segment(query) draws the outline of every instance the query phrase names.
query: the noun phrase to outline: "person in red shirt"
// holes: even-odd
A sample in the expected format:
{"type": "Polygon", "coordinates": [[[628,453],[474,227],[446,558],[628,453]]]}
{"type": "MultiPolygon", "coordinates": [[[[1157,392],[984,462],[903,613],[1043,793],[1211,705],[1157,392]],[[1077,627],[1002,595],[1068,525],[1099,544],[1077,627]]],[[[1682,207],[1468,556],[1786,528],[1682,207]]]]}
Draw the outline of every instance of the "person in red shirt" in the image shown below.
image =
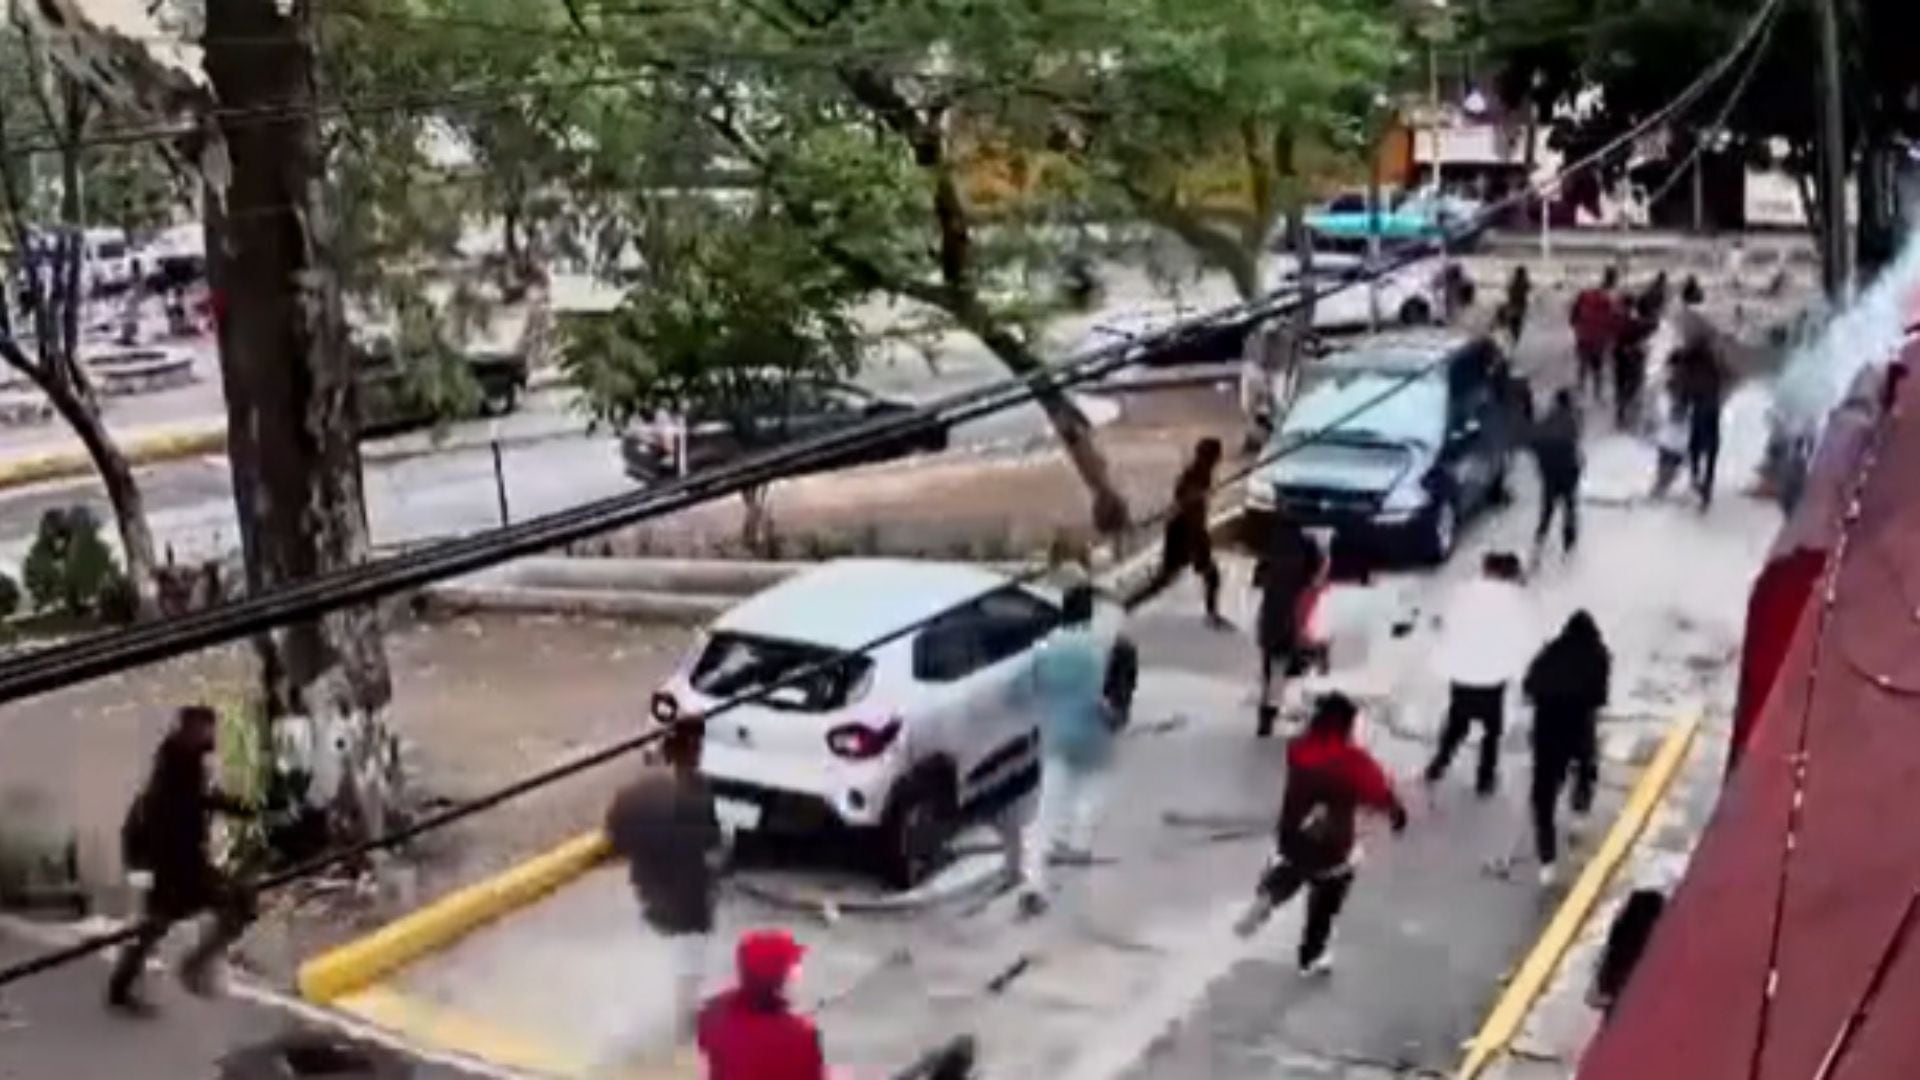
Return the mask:
{"type": "Polygon", "coordinates": [[[814,1023],[793,1011],[786,997],[788,985],[804,956],[804,948],[783,930],[749,931],[739,941],[736,953],[738,986],[709,1000],[698,1018],[698,1045],[707,1063],[709,1080],[825,1080],[826,1070],[820,1037],[814,1023]]]}
{"type": "Polygon", "coordinates": [[[1622,316],[1618,294],[1619,278],[1617,268],[1608,268],[1599,286],[1583,290],[1576,298],[1571,309],[1570,320],[1575,336],[1581,389],[1590,389],[1596,403],[1602,398],[1605,363],[1618,338],[1622,316]]]}
{"type": "Polygon", "coordinates": [[[1258,884],[1255,902],[1235,928],[1242,937],[1250,936],[1303,887],[1307,892],[1307,913],[1297,957],[1302,974],[1324,974],[1332,970],[1328,947],[1334,922],[1353,883],[1356,817],[1362,809],[1386,814],[1396,834],[1405,828],[1408,816],[1382,766],[1353,739],[1358,710],[1352,699],[1334,692],[1320,697],[1306,731],[1288,744],[1287,781],[1277,827],[1277,852],[1258,884]]]}

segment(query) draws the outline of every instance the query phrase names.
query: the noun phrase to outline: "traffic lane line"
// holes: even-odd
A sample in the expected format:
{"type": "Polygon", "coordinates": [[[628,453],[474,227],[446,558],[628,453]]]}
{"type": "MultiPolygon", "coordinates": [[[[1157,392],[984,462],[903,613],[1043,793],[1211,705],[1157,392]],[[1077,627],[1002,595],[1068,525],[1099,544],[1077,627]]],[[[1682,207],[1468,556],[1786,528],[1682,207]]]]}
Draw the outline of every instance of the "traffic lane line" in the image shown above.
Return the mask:
{"type": "Polygon", "coordinates": [[[1696,716],[1675,722],[1658,752],[1641,775],[1602,844],[1531,949],[1473,1039],[1458,1074],[1460,1080],[1473,1080],[1512,1040],[1590,916],[1618,868],[1635,844],[1671,785],[1697,736],[1701,720],[1696,716]]]}

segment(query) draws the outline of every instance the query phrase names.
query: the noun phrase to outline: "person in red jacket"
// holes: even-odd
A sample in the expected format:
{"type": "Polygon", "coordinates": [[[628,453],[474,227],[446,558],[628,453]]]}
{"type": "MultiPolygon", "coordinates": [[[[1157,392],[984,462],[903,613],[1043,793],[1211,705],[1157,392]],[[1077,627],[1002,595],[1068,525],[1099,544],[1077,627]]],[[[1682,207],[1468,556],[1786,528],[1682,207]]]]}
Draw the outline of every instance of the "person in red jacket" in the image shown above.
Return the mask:
{"type": "Polygon", "coordinates": [[[1235,928],[1242,937],[1250,936],[1303,887],[1307,892],[1307,913],[1297,957],[1302,974],[1324,974],[1332,970],[1328,946],[1334,922],[1353,883],[1356,817],[1362,809],[1386,814],[1396,834],[1406,828],[1407,814],[1384,770],[1368,752],[1353,740],[1358,708],[1347,696],[1333,692],[1319,697],[1306,731],[1288,744],[1288,775],[1277,827],[1277,851],[1258,884],[1255,902],[1235,928]]]}
{"type": "Polygon", "coordinates": [[[783,930],[751,931],[742,936],[736,950],[738,986],[711,999],[698,1017],[698,1045],[707,1063],[709,1080],[825,1080],[826,1070],[819,1032],[810,1020],[794,1012],[786,998],[787,987],[804,955],[804,948],[783,930]]]}

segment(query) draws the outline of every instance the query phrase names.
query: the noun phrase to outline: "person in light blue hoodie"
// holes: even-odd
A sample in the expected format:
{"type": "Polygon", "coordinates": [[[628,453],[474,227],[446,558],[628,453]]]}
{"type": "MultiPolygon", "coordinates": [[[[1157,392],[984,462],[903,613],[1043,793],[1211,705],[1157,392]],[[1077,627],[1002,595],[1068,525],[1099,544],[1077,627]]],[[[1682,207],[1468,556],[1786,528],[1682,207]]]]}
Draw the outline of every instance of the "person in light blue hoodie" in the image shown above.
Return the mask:
{"type": "Polygon", "coordinates": [[[1023,679],[1023,697],[1037,712],[1042,749],[1041,793],[1036,836],[1025,847],[1023,910],[1036,915],[1046,908],[1048,862],[1090,859],[1092,837],[1113,760],[1123,714],[1109,701],[1107,673],[1109,650],[1093,627],[1095,592],[1090,585],[1078,585],[1068,590],[1063,599],[1062,622],[1036,654],[1023,679]]]}

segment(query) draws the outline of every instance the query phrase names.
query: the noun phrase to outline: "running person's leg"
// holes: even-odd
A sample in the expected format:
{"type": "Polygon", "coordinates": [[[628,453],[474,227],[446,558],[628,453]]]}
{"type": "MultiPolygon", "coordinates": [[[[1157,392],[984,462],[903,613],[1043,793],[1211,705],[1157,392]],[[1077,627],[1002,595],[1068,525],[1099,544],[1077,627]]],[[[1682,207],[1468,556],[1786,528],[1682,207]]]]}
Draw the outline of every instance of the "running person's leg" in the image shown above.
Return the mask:
{"type": "Polygon", "coordinates": [[[1474,688],[1474,716],[1482,727],[1476,775],[1476,792],[1483,797],[1492,795],[1498,787],[1498,762],[1503,731],[1504,685],[1490,688],[1474,688]]]}
{"type": "Polygon", "coordinates": [[[1454,683],[1450,688],[1449,706],[1435,752],[1425,772],[1427,782],[1436,782],[1444,776],[1460,746],[1470,733],[1473,721],[1472,709],[1469,699],[1474,689],[1454,683]]]}
{"type": "Polygon", "coordinates": [[[1350,868],[1342,868],[1325,876],[1314,879],[1308,884],[1307,909],[1297,959],[1302,972],[1322,972],[1328,969],[1324,965],[1335,921],[1344,904],[1353,882],[1354,874],[1350,868]]]}

